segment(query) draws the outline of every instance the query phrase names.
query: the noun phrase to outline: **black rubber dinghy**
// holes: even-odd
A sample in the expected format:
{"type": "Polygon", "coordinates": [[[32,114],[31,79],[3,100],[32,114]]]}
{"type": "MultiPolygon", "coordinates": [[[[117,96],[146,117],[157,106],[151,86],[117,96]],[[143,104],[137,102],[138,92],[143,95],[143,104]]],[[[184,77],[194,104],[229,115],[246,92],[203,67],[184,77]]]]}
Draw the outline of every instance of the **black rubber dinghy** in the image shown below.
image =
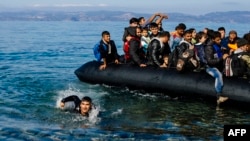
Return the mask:
{"type": "MultiPolygon", "coordinates": [[[[215,79],[209,75],[204,72],[188,72],[180,73],[173,69],[166,69],[150,67],[141,68],[137,66],[126,64],[118,64],[120,65],[111,64],[104,70],[99,70],[100,63],[94,61],[90,61],[83,65],[75,71],[75,73],[79,79],[81,81],[93,84],[104,84],[112,86],[118,86],[131,88],[140,90],[144,90],[150,92],[163,93],[171,96],[187,96],[202,97],[207,96],[212,98],[216,98],[215,90],[214,85],[215,79]]],[[[250,85],[249,80],[241,78],[228,78],[224,77],[224,87],[223,92],[224,96],[228,96],[230,100],[243,103],[250,104],[250,85]]]]}

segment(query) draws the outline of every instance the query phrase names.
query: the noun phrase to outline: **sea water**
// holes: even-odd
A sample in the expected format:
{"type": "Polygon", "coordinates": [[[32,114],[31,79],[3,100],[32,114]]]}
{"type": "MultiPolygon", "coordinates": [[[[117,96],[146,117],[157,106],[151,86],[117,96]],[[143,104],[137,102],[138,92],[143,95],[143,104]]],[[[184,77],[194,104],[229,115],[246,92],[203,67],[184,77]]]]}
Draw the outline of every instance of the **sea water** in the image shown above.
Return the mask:
{"type": "MultiPolygon", "coordinates": [[[[122,38],[124,27],[128,26],[128,22],[34,22],[8,21],[0,23],[0,122],[0,140],[18,141],[25,140],[54,140],[58,141],[63,140],[173,140],[223,140],[223,125],[228,124],[250,124],[250,115],[249,111],[230,107],[222,107],[217,110],[215,102],[209,102],[204,99],[172,99],[165,95],[157,93],[147,93],[140,91],[130,90],[126,88],[113,87],[104,85],[95,85],[84,83],[78,80],[74,73],[75,70],[83,64],[94,59],[92,48],[101,38],[101,32],[107,30],[111,33],[111,37],[115,42],[117,46],[119,54],[122,54],[122,38]],[[78,114],[70,112],[68,109],[72,108],[72,103],[68,103],[65,109],[60,109],[59,104],[61,99],[70,95],[76,95],[80,97],[89,96],[92,98],[96,108],[92,112],[89,118],[83,117],[78,114]]],[[[250,30],[250,24],[206,23],[186,23],[188,28],[194,27],[198,31],[202,30],[206,27],[211,28],[216,30],[219,26],[224,26],[228,32],[233,29],[238,31],[239,37],[250,30]]],[[[163,23],[164,30],[173,31],[177,23],[166,22],[163,23]]]]}

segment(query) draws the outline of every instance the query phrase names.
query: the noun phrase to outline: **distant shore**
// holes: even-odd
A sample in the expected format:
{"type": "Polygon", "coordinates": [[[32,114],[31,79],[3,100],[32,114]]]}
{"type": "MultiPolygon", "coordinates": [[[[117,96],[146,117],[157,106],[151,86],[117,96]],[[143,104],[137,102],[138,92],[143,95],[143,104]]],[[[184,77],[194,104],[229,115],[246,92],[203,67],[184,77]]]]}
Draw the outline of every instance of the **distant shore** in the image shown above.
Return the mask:
{"type": "MultiPolygon", "coordinates": [[[[138,13],[119,11],[80,11],[76,12],[62,11],[40,11],[29,10],[25,11],[5,12],[0,12],[0,21],[127,21],[132,17],[138,17],[145,16],[143,17],[148,17],[152,14],[144,13],[138,13]]],[[[230,11],[226,12],[214,12],[202,15],[196,16],[198,15],[191,15],[180,13],[167,13],[169,17],[168,21],[173,22],[205,22],[228,23],[249,23],[250,21],[250,11],[230,11]]]]}

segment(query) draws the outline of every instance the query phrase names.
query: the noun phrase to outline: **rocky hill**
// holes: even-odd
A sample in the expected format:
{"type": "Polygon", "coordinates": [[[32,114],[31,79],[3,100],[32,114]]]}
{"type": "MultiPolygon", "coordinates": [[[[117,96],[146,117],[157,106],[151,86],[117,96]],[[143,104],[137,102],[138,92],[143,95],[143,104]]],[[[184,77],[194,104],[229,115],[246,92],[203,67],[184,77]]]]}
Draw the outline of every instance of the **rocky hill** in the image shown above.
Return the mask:
{"type": "MultiPolygon", "coordinates": [[[[126,21],[130,19],[132,17],[139,17],[143,16],[147,18],[152,14],[144,13],[138,13],[118,11],[81,11],[77,12],[57,11],[36,11],[32,10],[34,11],[27,11],[5,12],[0,12],[0,21],[126,21]]],[[[168,21],[179,22],[210,22],[243,23],[250,23],[250,11],[231,11],[227,12],[215,12],[197,16],[179,13],[168,13],[169,17],[168,21]]]]}

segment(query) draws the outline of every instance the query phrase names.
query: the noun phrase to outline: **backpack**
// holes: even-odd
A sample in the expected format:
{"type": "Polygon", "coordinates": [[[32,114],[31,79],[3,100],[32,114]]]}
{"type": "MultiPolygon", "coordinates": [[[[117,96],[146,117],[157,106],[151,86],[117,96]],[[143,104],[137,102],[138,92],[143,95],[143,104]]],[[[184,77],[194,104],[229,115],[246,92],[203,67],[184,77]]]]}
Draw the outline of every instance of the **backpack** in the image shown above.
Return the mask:
{"type": "Polygon", "coordinates": [[[93,48],[93,51],[94,55],[98,62],[100,62],[102,58],[100,51],[100,48],[101,46],[104,47],[105,52],[107,49],[106,45],[102,44],[101,41],[96,44],[95,45],[93,48]]]}
{"type": "Polygon", "coordinates": [[[240,77],[244,75],[247,71],[247,66],[245,62],[240,58],[243,53],[238,53],[240,54],[233,54],[227,57],[224,63],[224,73],[226,77],[240,77]]]}
{"type": "Polygon", "coordinates": [[[180,45],[177,45],[174,50],[170,53],[168,63],[169,65],[167,66],[172,67],[176,67],[177,65],[178,60],[180,57],[181,52],[180,51],[182,50],[180,45]]]}

